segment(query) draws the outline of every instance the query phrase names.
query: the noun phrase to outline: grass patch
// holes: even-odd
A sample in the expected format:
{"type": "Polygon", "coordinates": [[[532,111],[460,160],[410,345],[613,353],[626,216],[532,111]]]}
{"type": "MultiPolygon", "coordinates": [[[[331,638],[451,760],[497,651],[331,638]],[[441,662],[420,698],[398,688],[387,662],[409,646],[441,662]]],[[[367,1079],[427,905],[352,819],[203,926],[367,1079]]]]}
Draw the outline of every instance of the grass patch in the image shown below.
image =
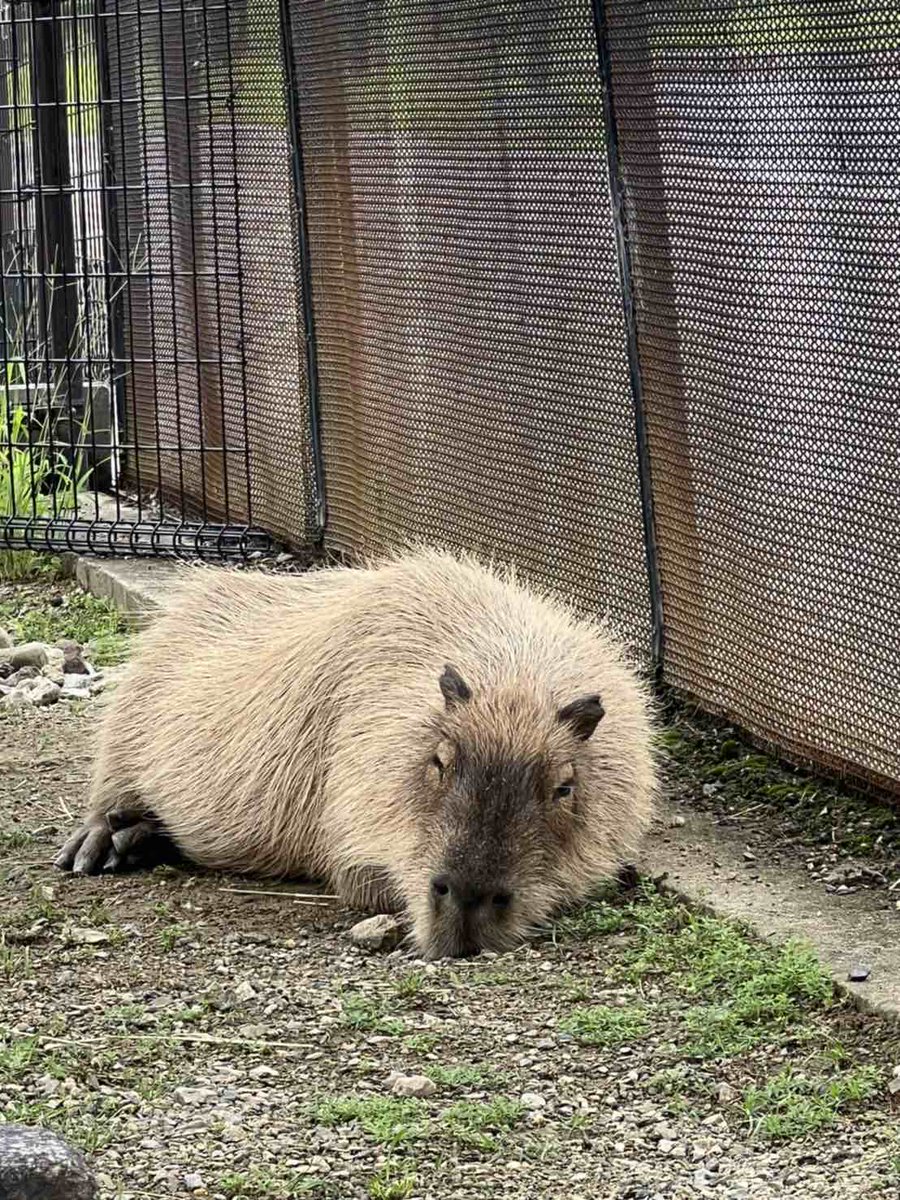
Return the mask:
{"type": "Polygon", "coordinates": [[[787,1067],[760,1086],[749,1086],[744,1093],[742,1103],[753,1133],[771,1140],[785,1140],[802,1137],[834,1124],[841,1111],[872,1097],[880,1083],[879,1073],[873,1068],[866,1067],[829,1077],[805,1075],[787,1067]]]}
{"type": "Polygon", "coordinates": [[[117,664],[126,658],[130,644],[124,621],[111,603],[104,599],[98,599],[71,586],[61,591],[63,602],[57,605],[50,604],[50,594],[43,589],[27,588],[16,599],[0,601],[0,624],[11,632],[18,643],[36,641],[53,644],[69,638],[82,644],[90,643],[92,662],[99,667],[117,664]]]}
{"type": "Polygon", "coordinates": [[[402,1161],[398,1162],[388,1161],[368,1182],[367,1191],[372,1200],[405,1200],[414,1194],[417,1183],[417,1178],[412,1165],[402,1161]]]}
{"type": "Polygon", "coordinates": [[[833,998],[833,985],[811,950],[798,943],[789,943],[777,950],[751,940],[740,927],[713,917],[694,913],[682,905],[669,903],[660,909],[660,897],[652,896],[634,909],[637,922],[646,919],[643,942],[625,973],[632,982],[662,975],[681,996],[713,998],[688,1009],[684,1017],[689,1043],[685,1050],[692,1057],[719,1057],[743,1052],[764,1040],[784,1038],[810,1007],[826,1007],[833,998]]]}
{"type": "Polygon", "coordinates": [[[367,1136],[380,1145],[387,1146],[405,1145],[424,1136],[428,1125],[427,1108],[423,1102],[415,1099],[402,1099],[383,1097],[349,1097],[326,1099],[318,1104],[313,1113],[319,1125],[334,1126],[353,1123],[357,1124],[367,1136]]]}
{"type": "Polygon", "coordinates": [[[643,1036],[648,1028],[645,1010],[637,1005],[620,1008],[601,1005],[575,1009],[560,1025],[560,1031],[573,1035],[581,1044],[602,1047],[609,1047],[621,1045],[643,1036]]]}
{"type": "Polygon", "coordinates": [[[404,1048],[414,1053],[423,1054],[427,1054],[432,1053],[442,1040],[442,1035],[435,1033],[417,1033],[406,1036],[403,1041],[404,1048]]]}
{"type": "Polygon", "coordinates": [[[439,1119],[438,1127],[456,1142],[486,1152],[494,1152],[497,1148],[497,1136],[512,1128],[523,1118],[524,1110],[523,1105],[505,1098],[498,1098],[489,1102],[459,1101],[446,1110],[439,1119]]]}
{"type": "Polygon", "coordinates": [[[33,844],[35,840],[34,835],[23,827],[19,826],[11,829],[0,830],[0,852],[8,852],[25,848],[33,844]]]}
{"type": "Polygon", "coordinates": [[[448,1087],[457,1088],[485,1088],[498,1085],[499,1075],[493,1070],[472,1064],[459,1064],[450,1066],[435,1065],[425,1067],[423,1073],[437,1084],[448,1087]]]}
{"type": "Polygon", "coordinates": [[[323,1180],[277,1169],[259,1167],[243,1172],[231,1172],[219,1177],[213,1188],[230,1200],[258,1200],[262,1197],[272,1197],[278,1200],[292,1200],[317,1194],[324,1194],[331,1187],[323,1180]]]}
{"type": "Polygon", "coordinates": [[[622,907],[602,900],[590,902],[563,917],[556,923],[555,930],[563,939],[586,940],[619,932],[626,926],[627,914],[622,907]]]}
{"type": "Polygon", "coordinates": [[[341,996],[341,1019],[343,1024],[356,1031],[379,1033],[390,1036],[398,1036],[404,1032],[403,1021],[385,1015],[383,1005],[377,1001],[359,993],[351,992],[341,996]]]}

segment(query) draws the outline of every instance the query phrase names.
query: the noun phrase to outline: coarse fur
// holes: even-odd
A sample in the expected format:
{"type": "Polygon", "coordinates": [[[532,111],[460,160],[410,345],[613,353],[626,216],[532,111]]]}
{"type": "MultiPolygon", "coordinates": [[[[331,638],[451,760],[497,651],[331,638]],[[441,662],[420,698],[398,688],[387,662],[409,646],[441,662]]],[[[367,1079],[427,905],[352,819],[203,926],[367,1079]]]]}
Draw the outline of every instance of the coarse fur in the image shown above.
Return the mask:
{"type": "Polygon", "coordinates": [[[207,570],[195,570],[164,613],[146,633],[103,718],[88,823],[121,808],[154,814],[186,857],[210,868],[278,877],[309,876],[328,879],[350,906],[406,909],[421,950],[434,956],[510,945],[562,905],[582,897],[628,858],[649,822],[656,781],[649,698],[619,645],[602,624],[579,619],[564,606],[521,585],[512,573],[438,550],[415,550],[364,568],[329,568],[289,577],[207,570]]]}

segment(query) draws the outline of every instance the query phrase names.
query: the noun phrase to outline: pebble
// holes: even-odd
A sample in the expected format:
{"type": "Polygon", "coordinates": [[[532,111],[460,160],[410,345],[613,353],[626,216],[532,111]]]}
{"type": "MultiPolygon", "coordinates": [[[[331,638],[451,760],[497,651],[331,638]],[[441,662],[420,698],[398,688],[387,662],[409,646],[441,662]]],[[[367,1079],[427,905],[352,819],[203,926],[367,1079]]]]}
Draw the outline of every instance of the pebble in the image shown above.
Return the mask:
{"type": "Polygon", "coordinates": [[[850,969],[848,976],[848,980],[852,982],[864,982],[869,979],[871,972],[871,968],[865,965],[859,964],[854,964],[850,969]]]}
{"type": "Polygon", "coordinates": [[[398,1073],[388,1077],[392,1094],[398,1097],[409,1098],[426,1098],[435,1095],[438,1089],[434,1081],[424,1075],[406,1075],[398,1073]]]}
{"type": "Polygon", "coordinates": [[[258,993],[248,981],[242,981],[235,989],[234,995],[239,1002],[246,1002],[255,999],[258,993]]]}
{"type": "Polygon", "coordinates": [[[43,1128],[28,1128],[17,1125],[0,1125],[0,1197],[9,1197],[15,1200],[93,1200],[97,1190],[96,1181],[83,1156],[55,1134],[43,1128]]]}
{"type": "Polygon", "coordinates": [[[190,1191],[197,1191],[205,1188],[205,1182],[202,1176],[198,1173],[188,1173],[183,1176],[183,1182],[186,1189],[190,1191]]]}
{"type": "Polygon", "coordinates": [[[546,1107],[547,1103],[546,1099],[540,1094],[532,1092],[524,1092],[520,1097],[520,1102],[524,1108],[530,1111],[537,1111],[546,1107]]]}
{"type": "Polygon", "coordinates": [[[0,649],[8,649],[13,647],[14,643],[10,634],[0,627],[0,649]]]}
{"type": "Polygon", "coordinates": [[[367,950],[390,950],[396,947],[403,936],[403,927],[396,917],[386,914],[380,914],[360,921],[350,929],[350,938],[354,945],[367,950]]]}
{"type": "Polygon", "coordinates": [[[214,1102],[217,1098],[217,1093],[213,1088],[199,1087],[177,1087],[172,1094],[176,1102],[186,1106],[198,1106],[214,1102]]]}
{"type": "Polygon", "coordinates": [[[106,932],[97,929],[77,927],[72,927],[67,932],[67,940],[76,945],[97,945],[109,942],[109,936],[106,932]]]}
{"type": "Polygon", "coordinates": [[[732,1103],[737,1098],[737,1092],[731,1085],[726,1082],[722,1082],[717,1086],[716,1093],[718,1103],[723,1105],[732,1103]]]}

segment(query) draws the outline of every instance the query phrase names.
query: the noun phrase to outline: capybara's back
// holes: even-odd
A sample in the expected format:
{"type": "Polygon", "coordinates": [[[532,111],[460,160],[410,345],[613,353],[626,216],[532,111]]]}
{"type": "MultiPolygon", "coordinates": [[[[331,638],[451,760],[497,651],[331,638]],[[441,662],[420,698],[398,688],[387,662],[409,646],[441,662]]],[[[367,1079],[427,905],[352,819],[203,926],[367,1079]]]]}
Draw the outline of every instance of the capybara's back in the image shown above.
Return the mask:
{"type": "Polygon", "coordinates": [[[409,910],[421,943],[433,952],[461,953],[469,945],[504,944],[541,920],[557,905],[583,894],[629,854],[649,821],[655,779],[648,700],[618,645],[602,625],[577,619],[569,610],[469,558],[424,550],[368,568],[318,570],[297,578],[198,569],[144,638],[103,719],[92,799],[93,820],[115,809],[153,813],[186,857],[206,866],[269,875],[327,877],[350,902],[394,900],[409,910]]]}

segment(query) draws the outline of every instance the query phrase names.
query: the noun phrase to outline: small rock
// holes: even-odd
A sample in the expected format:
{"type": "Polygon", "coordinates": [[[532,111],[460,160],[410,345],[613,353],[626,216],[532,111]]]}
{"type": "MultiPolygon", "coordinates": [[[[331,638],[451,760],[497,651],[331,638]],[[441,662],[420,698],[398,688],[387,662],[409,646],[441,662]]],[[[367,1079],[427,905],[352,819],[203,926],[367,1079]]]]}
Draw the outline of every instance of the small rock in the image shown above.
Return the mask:
{"type": "Polygon", "coordinates": [[[47,647],[43,643],[31,642],[4,650],[3,655],[4,660],[8,662],[14,671],[26,666],[30,666],[40,670],[48,661],[47,647]]]}
{"type": "Polygon", "coordinates": [[[12,1197],[16,1200],[93,1200],[97,1190],[96,1182],[82,1155],[49,1130],[12,1125],[0,1125],[0,1197],[12,1197]]]}
{"type": "Polygon", "coordinates": [[[14,643],[10,634],[2,628],[0,628],[0,649],[8,649],[13,647],[14,643]]]}
{"type": "Polygon", "coordinates": [[[726,1082],[722,1082],[717,1086],[716,1093],[718,1103],[723,1105],[732,1103],[737,1097],[736,1089],[726,1082]]]}
{"type": "Polygon", "coordinates": [[[864,982],[871,976],[871,968],[861,964],[855,964],[850,969],[848,976],[848,980],[852,982],[864,982]]]}
{"type": "Polygon", "coordinates": [[[900,1094],[900,1076],[896,1076],[889,1080],[888,1088],[891,1095],[896,1095],[900,1094]]]}
{"type": "Polygon", "coordinates": [[[174,1089],[173,1096],[177,1103],[187,1106],[198,1106],[213,1103],[217,1098],[217,1093],[213,1088],[199,1087],[179,1087],[174,1089]]]}
{"type": "Polygon", "coordinates": [[[205,1182],[202,1176],[198,1173],[188,1173],[183,1176],[183,1183],[185,1188],[190,1191],[197,1191],[205,1188],[205,1182]]]}
{"type": "Polygon", "coordinates": [[[720,785],[713,783],[707,783],[702,786],[702,792],[703,796],[709,798],[715,796],[720,790],[720,785]]]}
{"type": "Polygon", "coordinates": [[[257,992],[248,981],[242,981],[236,988],[234,994],[237,1000],[241,1002],[246,1002],[257,998],[257,992]]]}
{"type": "Polygon", "coordinates": [[[671,1153],[675,1143],[671,1139],[663,1138],[659,1140],[657,1148],[661,1154],[667,1155],[671,1153]]]}
{"type": "Polygon", "coordinates": [[[8,686],[17,686],[21,683],[39,677],[41,673],[38,668],[31,666],[24,666],[10,674],[5,681],[8,686]]]}
{"type": "Polygon", "coordinates": [[[84,660],[80,651],[74,653],[65,655],[62,670],[65,675],[80,675],[89,676],[92,670],[84,660]]]}
{"type": "Polygon", "coordinates": [[[18,709],[30,707],[30,702],[28,696],[22,691],[15,689],[2,697],[0,701],[0,707],[8,709],[18,709]]]}
{"type": "Polygon", "coordinates": [[[109,940],[109,936],[106,932],[97,929],[74,927],[67,930],[67,940],[76,945],[95,945],[107,943],[109,940]]]}
{"type": "Polygon", "coordinates": [[[682,814],[677,814],[671,818],[671,826],[675,828],[680,828],[686,826],[686,819],[682,814]]]}
{"type": "Polygon", "coordinates": [[[398,1074],[392,1079],[391,1088],[393,1095],[405,1098],[426,1098],[434,1095],[437,1091],[437,1085],[429,1078],[422,1075],[415,1075],[409,1076],[398,1074]]]}
{"type": "Polygon", "coordinates": [[[248,1073],[250,1078],[257,1080],[277,1078],[278,1072],[274,1069],[265,1065],[261,1065],[251,1069],[248,1073]]]}
{"type": "Polygon", "coordinates": [[[25,695],[29,703],[37,707],[42,707],[54,704],[60,699],[61,691],[60,687],[47,678],[37,677],[39,678],[26,680],[21,684],[17,686],[16,691],[21,692],[25,695]]]}
{"type": "Polygon", "coordinates": [[[546,1107],[547,1101],[542,1095],[532,1092],[525,1092],[520,1097],[520,1102],[524,1108],[530,1111],[537,1111],[546,1107]]]}
{"type": "Polygon", "coordinates": [[[90,675],[72,674],[63,676],[63,696],[67,693],[73,693],[77,694],[79,698],[84,698],[85,693],[89,691],[92,683],[92,678],[90,675]]]}
{"type": "Polygon", "coordinates": [[[360,921],[350,929],[350,939],[355,945],[368,950],[390,950],[396,947],[403,936],[403,927],[396,917],[387,914],[381,914],[360,921]]]}

